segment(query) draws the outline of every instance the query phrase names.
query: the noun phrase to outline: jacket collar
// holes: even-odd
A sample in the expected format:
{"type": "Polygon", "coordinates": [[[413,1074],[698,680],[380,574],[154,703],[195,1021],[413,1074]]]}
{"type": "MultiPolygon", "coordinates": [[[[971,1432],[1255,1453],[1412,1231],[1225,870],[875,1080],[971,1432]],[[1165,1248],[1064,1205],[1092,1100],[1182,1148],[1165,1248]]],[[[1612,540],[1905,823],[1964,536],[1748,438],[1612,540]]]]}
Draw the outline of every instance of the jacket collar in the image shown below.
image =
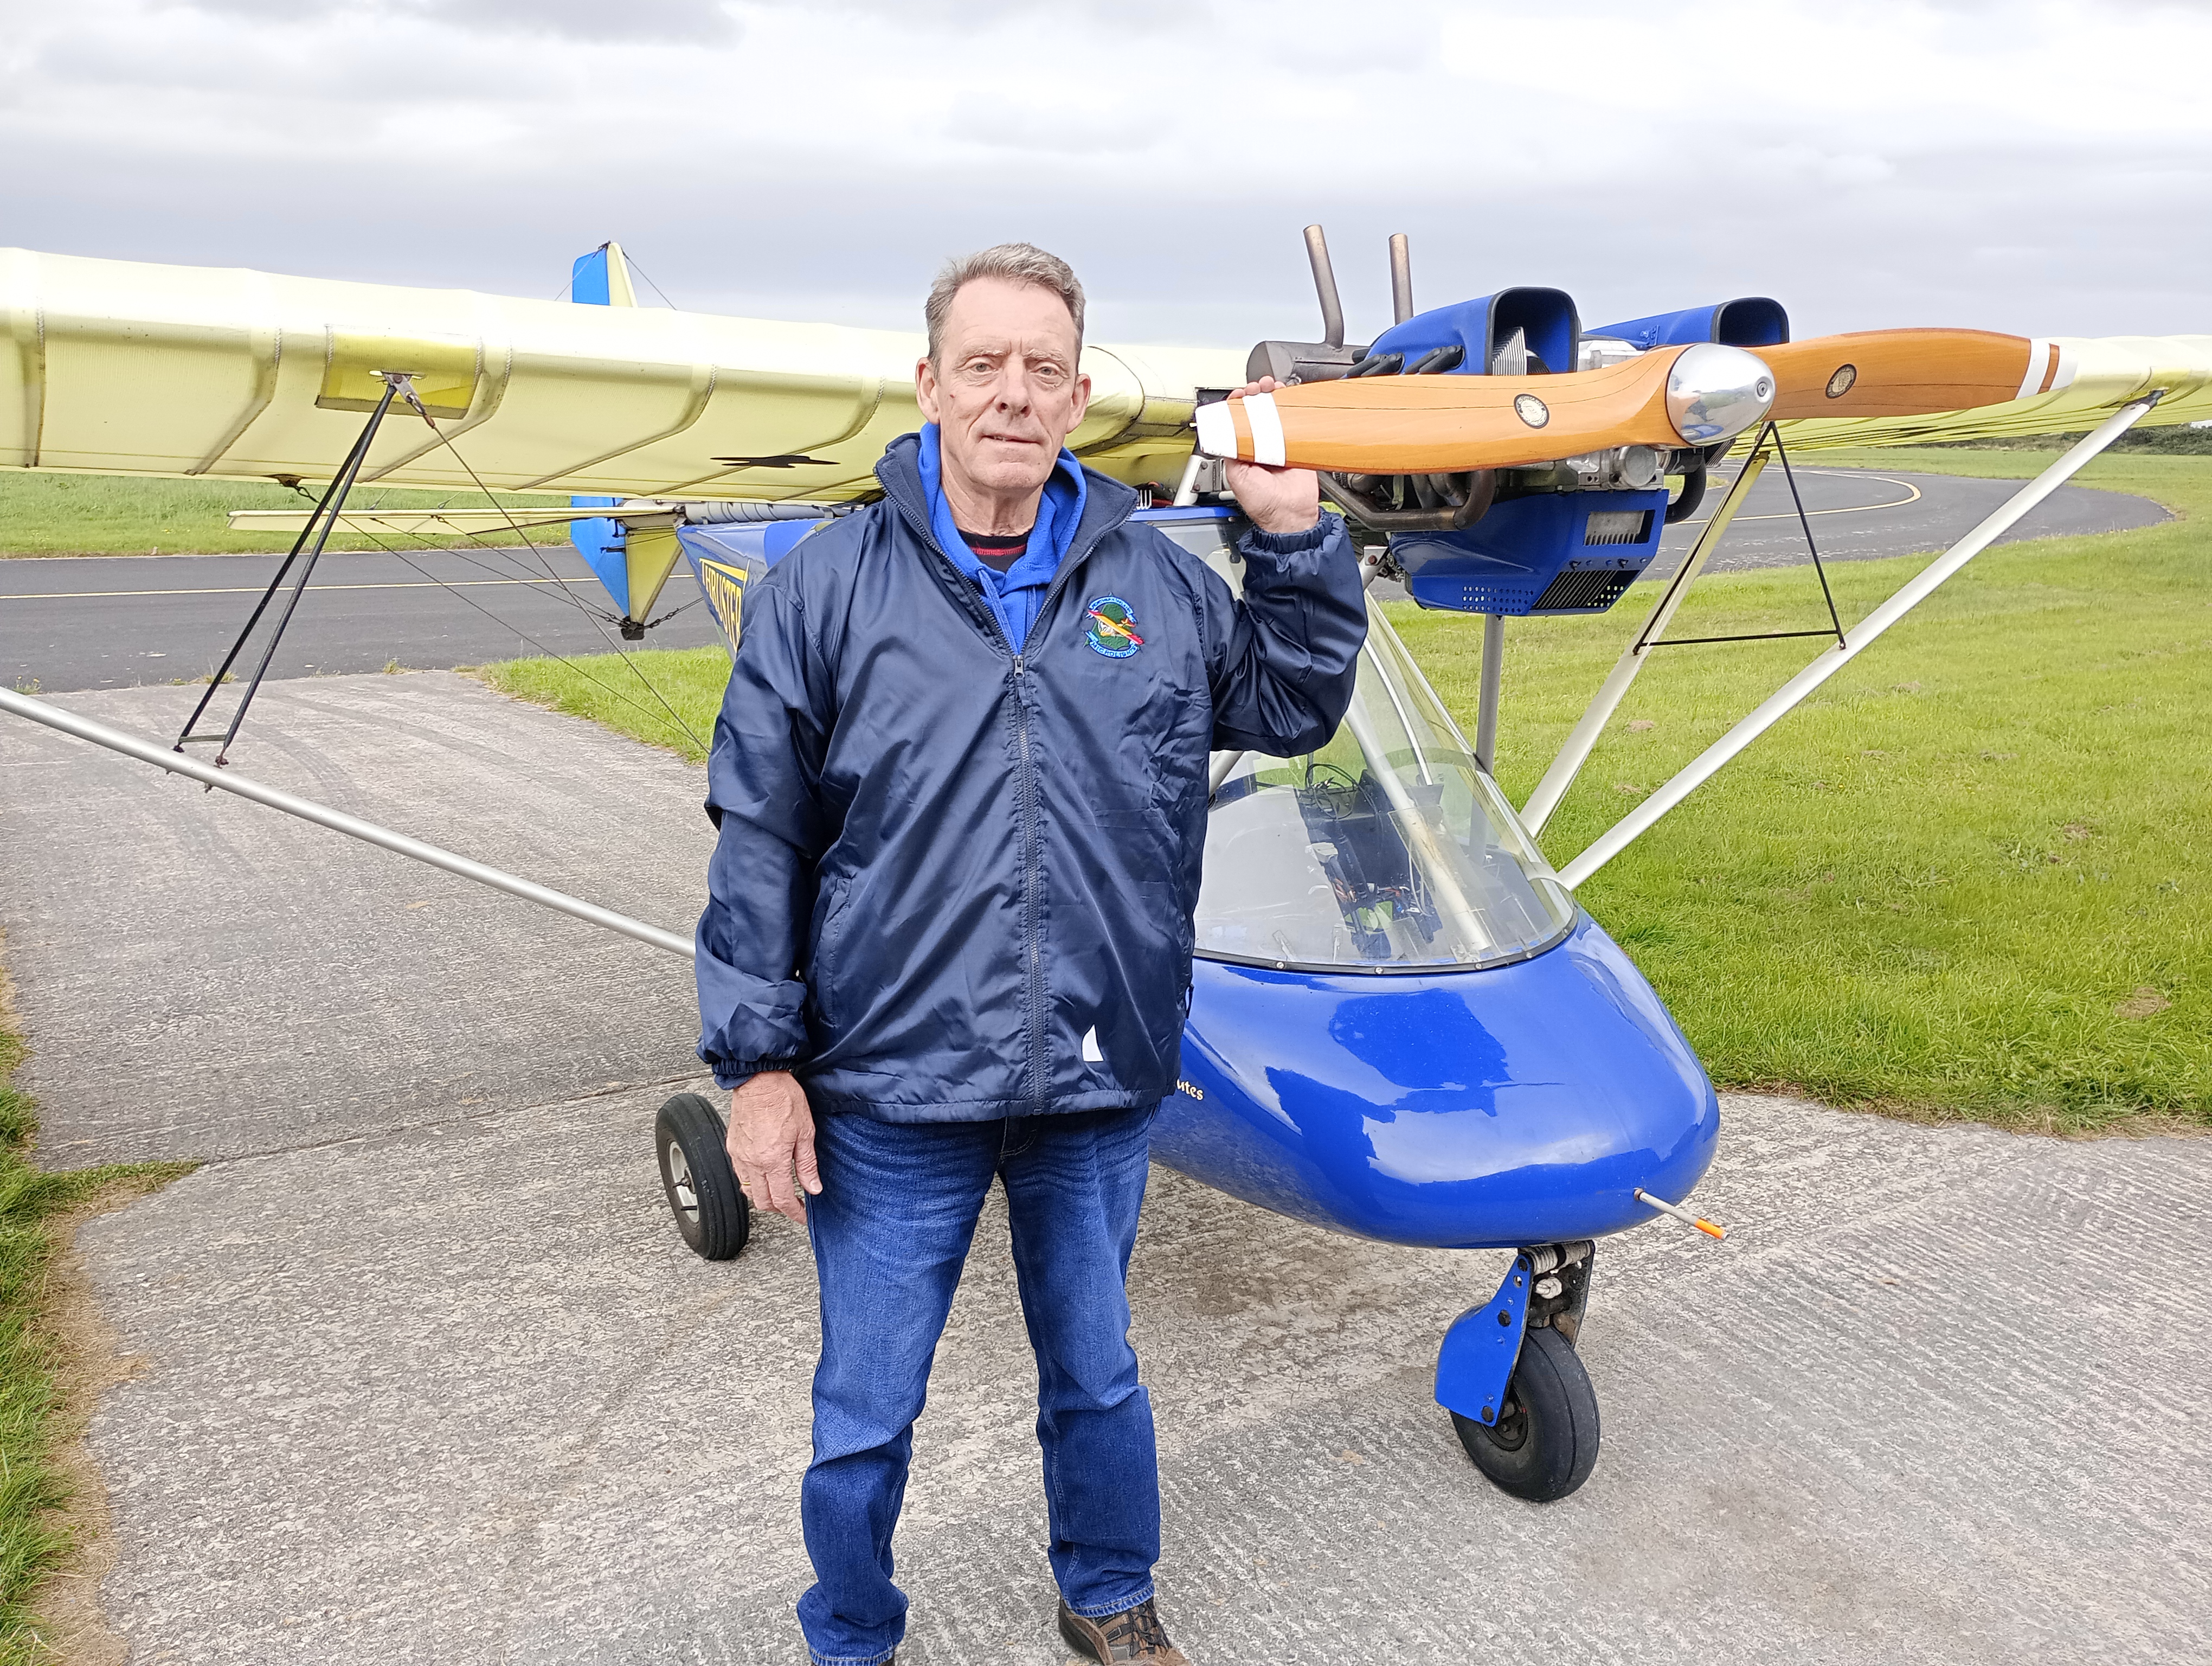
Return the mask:
{"type": "Polygon", "coordinates": [[[1081,464],[1063,447],[1040,496],[1026,549],[1005,572],[991,568],[972,551],[960,534],[942,487],[941,429],[930,423],[921,431],[915,461],[931,509],[931,526],[939,545],[967,577],[993,596],[1023,588],[1043,589],[1050,584],[1074,540],[1087,495],[1081,464]]]}
{"type": "MultiPolygon", "coordinates": [[[[925,532],[933,546],[937,546],[929,496],[922,480],[919,461],[920,434],[909,433],[893,439],[873,471],[889,499],[914,527],[925,532]]],[[[1132,488],[1083,465],[1084,501],[1082,513],[1060,566],[1080,558],[1104,536],[1124,523],[1137,508],[1137,495],[1132,488]]],[[[958,562],[955,552],[939,550],[948,562],[958,562]]]]}

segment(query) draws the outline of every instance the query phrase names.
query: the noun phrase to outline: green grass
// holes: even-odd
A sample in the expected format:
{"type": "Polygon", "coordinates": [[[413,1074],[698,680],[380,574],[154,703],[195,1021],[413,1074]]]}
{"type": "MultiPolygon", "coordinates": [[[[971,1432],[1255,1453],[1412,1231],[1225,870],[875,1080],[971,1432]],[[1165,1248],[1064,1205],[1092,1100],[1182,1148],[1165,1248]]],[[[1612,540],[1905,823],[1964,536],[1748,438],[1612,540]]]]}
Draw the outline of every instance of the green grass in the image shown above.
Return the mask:
{"type": "Polygon", "coordinates": [[[636,739],[668,748],[694,762],[702,761],[730,670],[729,654],[720,647],[645,651],[628,655],[635,671],[613,654],[580,656],[565,662],[544,657],[496,663],[477,669],[476,674],[498,690],[576,716],[589,719],[636,739]]]}
{"type": "MultiPolygon", "coordinates": [[[[2118,453],[2146,452],[2172,454],[2212,455],[2212,429],[2191,425],[2147,427],[2139,424],[2124,432],[2111,449],[2118,453]]],[[[1978,439],[1936,442],[1938,449],[1989,449],[2051,452],[2063,451],[2087,430],[2072,434],[1978,439]]]]}
{"type": "Polygon", "coordinates": [[[40,1638],[30,1605],[40,1578],[71,1550],[73,1535],[55,1513],[69,1502],[68,1490],[52,1462],[57,1420],[64,1408],[56,1378],[56,1345],[47,1323],[46,1270],[55,1249],[52,1219],[64,1212],[143,1193],[190,1170],[191,1164],[123,1164],[55,1174],[32,1168],[25,1153],[36,1126],[32,1102],[11,1083],[24,1055],[23,1041],[9,1025],[3,981],[0,981],[0,1666],[23,1666],[55,1658],[40,1638]]]}
{"type": "MultiPolygon", "coordinates": [[[[0,471],[0,557],[65,554],[104,554],[280,552],[290,546],[294,534],[232,532],[224,518],[229,509],[300,509],[313,502],[275,483],[152,479],[29,471],[0,471]]],[[[348,502],[350,508],[480,507],[495,501],[481,493],[371,489],[357,490],[348,502]]],[[[567,503],[562,496],[505,495],[495,500],[511,508],[567,503]]],[[[325,546],[334,550],[370,550],[380,546],[367,536],[341,531],[325,546]]],[[[406,547],[464,543],[463,539],[409,538],[406,547]]],[[[566,534],[552,528],[532,530],[532,541],[560,541],[566,534]]],[[[486,542],[516,543],[511,532],[486,542]]]]}
{"type": "MultiPolygon", "coordinates": [[[[1717,1080],[1741,1086],[1795,1086],[1835,1103],[2079,1130],[2152,1117],[2212,1124],[2212,856],[2204,797],[2212,746],[2203,718],[2212,652],[2212,459],[2136,453],[2093,464],[2085,483],[2148,494],[2187,518],[2135,533],[2008,545],[1985,554],[1582,889],[1582,900],[1630,950],[1677,1014],[1717,1080]]],[[[1818,648],[1802,642],[1670,649],[1647,669],[1545,835],[1547,849],[1564,860],[1703,749],[1818,648]]],[[[1523,798],[1649,605],[1630,604],[1601,618],[1517,625],[1510,634],[1498,775],[1515,800],[1523,798]]],[[[1677,636],[1812,627],[1823,617],[1814,575],[1797,570],[1714,576],[1677,617],[1677,636]]],[[[1399,627],[1456,710],[1472,706],[1480,646],[1466,622],[1406,608],[1399,627]]],[[[2027,477],[2049,454],[1946,452],[1826,453],[1820,460],[1897,470],[2027,477]]],[[[1912,557],[1831,569],[1847,626],[1925,562],[1912,557]]]]}
{"type": "MultiPolygon", "coordinates": [[[[2212,1124],[2212,458],[2133,453],[2093,464],[2084,483],[2154,496],[2183,519],[2136,532],[2007,545],[1985,554],[1582,889],[1581,899],[1638,960],[1723,1085],[1795,1088],[1831,1103],[2062,1131],[2212,1124]]],[[[1802,641],[1669,649],[1645,672],[1545,834],[1546,848],[1562,861],[1709,744],[1818,650],[1802,641]]],[[[1498,775],[1520,802],[1651,603],[1647,587],[1606,617],[1515,623],[1509,630],[1498,775]]],[[[1675,622],[1677,636],[1814,627],[1825,618],[1814,574],[1802,569],[1709,576],[1675,622]]],[[[1480,622],[1405,605],[1391,616],[1445,698],[1471,730],[1480,658],[1480,622]]],[[[670,745],[670,722],[540,660],[487,668],[494,686],[670,745]]],[[[1920,450],[1820,454],[1821,463],[2023,478],[2046,465],[2048,453],[1920,450]]],[[[727,666],[718,649],[635,656],[699,734],[707,734],[727,666]]],[[[1831,569],[1847,626],[1925,562],[1911,556],[1831,569]]],[[[592,660],[590,673],[652,707],[631,678],[592,660]]]]}

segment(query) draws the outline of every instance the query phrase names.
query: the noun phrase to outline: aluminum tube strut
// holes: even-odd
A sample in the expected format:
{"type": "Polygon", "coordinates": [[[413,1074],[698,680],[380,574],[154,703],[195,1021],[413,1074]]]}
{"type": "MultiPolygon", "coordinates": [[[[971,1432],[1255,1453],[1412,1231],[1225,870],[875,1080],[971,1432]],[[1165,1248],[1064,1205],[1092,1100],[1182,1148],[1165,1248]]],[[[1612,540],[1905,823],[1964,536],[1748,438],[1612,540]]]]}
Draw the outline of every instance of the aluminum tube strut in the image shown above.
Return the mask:
{"type": "Polygon", "coordinates": [[[217,768],[38,700],[0,688],[0,709],[166,770],[236,795],[645,943],[690,961],[696,954],[693,941],[624,915],[240,775],[232,769],[217,768]]]}
{"type": "Polygon", "coordinates": [[[1559,878],[1571,890],[1577,887],[1805,698],[2108,446],[2156,404],[2163,390],[2124,406],[1851,629],[1848,643],[1831,647],[1688,765],[1564,866],[1559,878]]]}
{"type": "Polygon", "coordinates": [[[1477,724],[1474,749],[1476,764],[1484,773],[1493,775],[1504,651],[1505,620],[1502,615],[1486,614],[1484,619],[1477,724]]]}
{"type": "Polygon", "coordinates": [[[1765,448],[1757,447],[1742,466],[1730,491],[1710,518],[1698,539],[1631,644],[1626,648],[1522,808],[1520,818],[1531,837],[1538,836],[1594,749],[1598,738],[1635,680],[1651,647],[1662,638],[1694,579],[1701,573],[1767,462],[1765,448]]]}
{"type": "Polygon", "coordinates": [[[1199,477],[1206,459],[1202,454],[1194,449],[1183,471],[1171,502],[1171,507],[1188,507],[1195,504],[1199,477]]]}

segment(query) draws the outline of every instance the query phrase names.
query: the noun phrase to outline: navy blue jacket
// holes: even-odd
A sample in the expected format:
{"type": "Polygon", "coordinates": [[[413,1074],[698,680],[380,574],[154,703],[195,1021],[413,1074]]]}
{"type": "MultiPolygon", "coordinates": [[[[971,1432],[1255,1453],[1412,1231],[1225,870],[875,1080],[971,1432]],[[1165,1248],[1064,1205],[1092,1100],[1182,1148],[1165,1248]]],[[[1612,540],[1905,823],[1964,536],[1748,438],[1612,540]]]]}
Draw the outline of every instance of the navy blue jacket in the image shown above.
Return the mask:
{"type": "Polygon", "coordinates": [[[888,1122],[949,1122],[1154,1104],[1176,1088],[1206,821],[1208,751],[1218,747],[1296,756],[1326,743],[1349,701],[1367,625],[1356,555],[1338,519],[1304,536],[1244,538],[1244,598],[1153,527],[1129,522],[1134,492],[1088,471],[1085,514],[1021,654],[1015,654],[981,595],[935,544],[912,435],[894,441],[877,470],[886,499],[817,532],[748,587],[739,645],[709,759],[708,811],[720,830],[696,945],[702,1057],[725,1087],[769,1068],[794,1071],[817,1112],[859,1111],[888,1122]]]}

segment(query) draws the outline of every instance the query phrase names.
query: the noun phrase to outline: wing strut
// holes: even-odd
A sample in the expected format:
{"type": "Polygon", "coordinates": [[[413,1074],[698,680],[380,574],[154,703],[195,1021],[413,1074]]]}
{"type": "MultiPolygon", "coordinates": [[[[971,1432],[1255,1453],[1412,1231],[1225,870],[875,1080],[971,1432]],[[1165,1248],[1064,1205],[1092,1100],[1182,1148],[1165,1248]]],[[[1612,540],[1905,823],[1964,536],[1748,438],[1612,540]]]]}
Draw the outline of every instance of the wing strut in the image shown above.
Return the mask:
{"type": "Polygon", "coordinates": [[[410,373],[376,371],[375,374],[385,383],[384,391],[356,440],[263,594],[173,744],[179,753],[186,745],[220,742],[216,761],[218,768],[228,763],[228,749],[235,739],[306,589],[380,428],[396,397],[404,389],[412,399],[410,373]],[[306,558],[258,664],[223,733],[195,733],[195,727],[208,708],[303,550],[306,558]]]}
{"type": "Polygon", "coordinates": [[[1730,490],[1715,512],[1634,640],[1624,651],[1521,812],[1522,823],[1532,837],[1538,835],[1579,772],[1603,729],[1642,669],[1645,655],[1663,635],[1692,584],[1704,569],[1767,463],[1765,433],[1746,459],[1730,490]]]}
{"type": "Polygon", "coordinates": [[[1486,774],[1493,773],[1504,655],[1505,620],[1500,614],[1483,615],[1483,633],[1476,739],[1474,751],[1477,766],[1486,774]]]}
{"type": "Polygon", "coordinates": [[[40,701],[0,688],[0,709],[173,773],[244,798],[689,959],[696,955],[693,940],[331,808],[204,763],[40,701]]]}
{"type": "Polygon", "coordinates": [[[1849,641],[1827,649],[1690,763],[1559,870],[1559,879],[1570,890],[1577,887],[1886,631],[2154,408],[2163,394],[2161,388],[2123,407],[1851,629],[1849,641]]]}

